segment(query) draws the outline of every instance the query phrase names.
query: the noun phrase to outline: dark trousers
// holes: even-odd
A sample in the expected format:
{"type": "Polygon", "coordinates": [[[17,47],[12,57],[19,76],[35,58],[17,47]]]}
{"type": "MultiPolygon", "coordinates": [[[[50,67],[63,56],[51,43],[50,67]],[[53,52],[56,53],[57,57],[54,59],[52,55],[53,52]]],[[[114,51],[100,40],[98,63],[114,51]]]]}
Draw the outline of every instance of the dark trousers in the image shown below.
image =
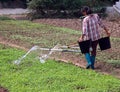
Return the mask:
{"type": "Polygon", "coordinates": [[[91,45],[92,47],[91,56],[90,53],[85,53],[85,57],[87,61],[87,63],[88,63],[86,68],[88,68],[86,69],[90,68],[90,65],[93,70],[94,68],[94,66],[96,54],[96,50],[98,42],[99,41],[92,41],[91,45]]]}
{"type": "Polygon", "coordinates": [[[92,41],[92,48],[93,50],[91,52],[91,56],[96,56],[96,52],[98,41],[97,39],[96,41],[92,41]]]}

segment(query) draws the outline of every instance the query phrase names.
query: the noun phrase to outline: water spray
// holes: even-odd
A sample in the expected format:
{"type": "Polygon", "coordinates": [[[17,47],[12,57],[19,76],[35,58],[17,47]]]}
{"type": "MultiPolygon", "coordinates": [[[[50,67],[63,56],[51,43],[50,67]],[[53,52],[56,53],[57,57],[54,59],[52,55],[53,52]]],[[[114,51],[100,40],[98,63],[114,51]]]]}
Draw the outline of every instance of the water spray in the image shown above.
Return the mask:
{"type": "Polygon", "coordinates": [[[45,60],[49,58],[49,57],[55,50],[55,49],[59,48],[59,45],[57,45],[53,47],[48,54],[43,55],[39,58],[41,63],[45,63],[45,60]]]}
{"type": "Polygon", "coordinates": [[[38,46],[33,46],[27,53],[17,60],[14,61],[14,64],[18,64],[16,65],[20,64],[20,63],[30,52],[38,49],[38,46]]]}
{"type": "Polygon", "coordinates": [[[33,51],[39,50],[42,51],[48,51],[50,52],[39,57],[39,59],[41,63],[45,63],[45,62],[50,56],[53,52],[73,52],[78,53],[82,52],[79,50],[75,50],[75,49],[79,49],[79,47],[72,47],[64,46],[60,46],[60,44],[55,45],[53,48],[41,48],[38,46],[33,46],[27,53],[17,60],[14,61],[14,64],[19,65],[24,58],[26,58],[27,55],[33,51]],[[68,50],[68,48],[69,48],[69,49],[68,50]]]}

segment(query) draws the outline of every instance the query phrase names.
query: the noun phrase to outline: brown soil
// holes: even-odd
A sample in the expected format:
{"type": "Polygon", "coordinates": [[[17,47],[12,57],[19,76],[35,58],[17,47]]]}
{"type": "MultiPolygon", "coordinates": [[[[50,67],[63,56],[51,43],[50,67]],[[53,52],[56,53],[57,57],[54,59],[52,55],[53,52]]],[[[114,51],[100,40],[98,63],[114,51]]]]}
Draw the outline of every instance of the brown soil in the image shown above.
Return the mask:
{"type": "Polygon", "coordinates": [[[8,90],[2,87],[0,87],[0,92],[10,92],[8,90]]]}
{"type": "Polygon", "coordinates": [[[0,44],[3,44],[5,49],[6,45],[7,46],[13,47],[27,51],[28,49],[24,46],[23,48],[21,43],[21,45],[17,43],[19,42],[15,41],[12,41],[8,40],[1,36],[0,37],[0,44]]]}
{"type": "MultiPolygon", "coordinates": [[[[69,28],[75,30],[82,30],[81,25],[82,24],[80,19],[37,19],[32,22],[47,24],[56,26],[60,27],[64,27],[69,28]]],[[[103,22],[112,33],[112,36],[120,37],[120,31],[119,33],[120,27],[120,19],[115,20],[114,18],[113,20],[107,19],[108,20],[103,20],[103,22]]]]}
{"type": "MultiPolygon", "coordinates": [[[[47,24],[56,26],[61,27],[65,27],[70,28],[76,30],[81,30],[81,23],[79,19],[37,19],[39,20],[35,20],[32,22],[47,24]]],[[[96,66],[95,64],[96,68],[95,71],[105,74],[107,74],[115,76],[115,77],[120,78],[120,67],[114,67],[113,65],[103,62],[96,62],[96,66]]],[[[67,53],[63,53],[59,55],[59,59],[55,58],[54,59],[58,61],[63,61],[67,63],[71,63],[82,68],[85,68],[86,64],[86,63],[85,59],[83,59],[79,58],[79,53],[78,55],[74,55],[69,53],[69,54],[67,53]]],[[[116,37],[120,37],[120,31],[119,33],[120,27],[120,20],[116,21],[113,20],[108,22],[108,21],[105,20],[103,21],[105,25],[109,28],[112,33],[113,31],[112,36],[116,37]]],[[[30,50],[29,49],[27,46],[23,46],[23,44],[18,41],[12,41],[4,39],[4,37],[0,36],[0,44],[1,44],[17,48],[22,49],[26,51],[30,50]]],[[[1,87],[0,87],[0,92],[7,92],[9,91],[5,89],[1,87]]]]}
{"type": "Polygon", "coordinates": [[[76,30],[80,30],[81,28],[81,23],[79,19],[37,19],[32,22],[34,22],[46,24],[52,25],[60,27],[65,27],[70,28],[76,30]]]}

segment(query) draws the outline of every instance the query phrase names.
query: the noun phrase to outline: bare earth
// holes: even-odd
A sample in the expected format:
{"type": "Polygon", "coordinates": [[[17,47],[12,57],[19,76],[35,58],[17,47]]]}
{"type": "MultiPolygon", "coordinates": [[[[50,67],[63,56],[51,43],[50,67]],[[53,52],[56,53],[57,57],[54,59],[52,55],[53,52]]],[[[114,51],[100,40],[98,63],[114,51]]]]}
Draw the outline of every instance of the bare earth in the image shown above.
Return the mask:
{"type": "MultiPolygon", "coordinates": [[[[64,27],[76,30],[82,30],[81,25],[82,24],[80,19],[37,19],[32,22],[47,24],[56,26],[60,27],[64,27]]],[[[112,35],[113,36],[120,37],[120,31],[119,33],[120,27],[120,19],[117,19],[117,21],[115,20],[110,20],[110,22],[107,18],[107,20],[103,20],[103,22],[107,27],[109,30],[113,32],[112,35]]]]}

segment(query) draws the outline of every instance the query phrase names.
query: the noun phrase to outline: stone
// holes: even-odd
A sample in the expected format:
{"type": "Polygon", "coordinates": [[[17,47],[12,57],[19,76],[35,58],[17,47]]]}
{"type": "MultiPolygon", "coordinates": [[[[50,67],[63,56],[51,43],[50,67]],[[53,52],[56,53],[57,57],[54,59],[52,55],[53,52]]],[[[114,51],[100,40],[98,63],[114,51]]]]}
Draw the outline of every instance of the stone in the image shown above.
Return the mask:
{"type": "Polygon", "coordinates": [[[113,5],[113,7],[120,15],[120,0],[118,2],[117,1],[115,5],[113,5]]]}

